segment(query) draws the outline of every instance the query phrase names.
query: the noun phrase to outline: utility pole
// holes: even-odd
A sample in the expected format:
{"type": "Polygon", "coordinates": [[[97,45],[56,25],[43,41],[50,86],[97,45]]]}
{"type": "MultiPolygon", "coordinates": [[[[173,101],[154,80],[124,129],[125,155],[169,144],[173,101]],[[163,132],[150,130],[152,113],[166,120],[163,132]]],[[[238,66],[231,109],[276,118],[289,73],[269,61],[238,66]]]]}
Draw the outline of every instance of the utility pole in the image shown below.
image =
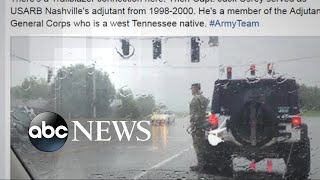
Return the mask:
{"type": "Polygon", "coordinates": [[[56,111],[57,109],[57,104],[56,106],[57,102],[57,97],[56,99],[57,95],[56,85],[57,87],[56,82],[54,82],[54,112],[58,112],[56,111]]]}
{"type": "Polygon", "coordinates": [[[62,95],[63,95],[61,91],[62,91],[62,84],[60,78],[59,81],[59,107],[58,111],[61,115],[62,114],[61,110],[62,102],[62,95]]]}
{"type": "Polygon", "coordinates": [[[93,67],[93,75],[92,79],[93,83],[93,118],[96,118],[96,79],[95,68],[95,64],[93,67]]]}

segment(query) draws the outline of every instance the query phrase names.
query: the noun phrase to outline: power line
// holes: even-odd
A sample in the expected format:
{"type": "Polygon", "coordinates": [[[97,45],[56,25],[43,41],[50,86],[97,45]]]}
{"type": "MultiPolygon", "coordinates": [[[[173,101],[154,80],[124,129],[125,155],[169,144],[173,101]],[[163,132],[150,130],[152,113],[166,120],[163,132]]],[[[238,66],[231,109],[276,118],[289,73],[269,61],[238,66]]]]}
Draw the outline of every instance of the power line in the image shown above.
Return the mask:
{"type": "MultiPolygon", "coordinates": [[[[229,66],[234,67],[243,67],[248,66],[248,63],[240,64],[229,65],[225,65],[221,64],[222,65],[208,66],[199,66],[199,63],[195,63],[194,66],[176,66],[167,64],[168,61],[164,61],[161,65],[145,66],[140,66],[135,64],[131,65],[121,65],[117,64],[113,65],[102,65],[105,66],[109,67],[128,68],[147,68],[151,69],[158,68],[165,68],[184,69],[182,68],[191,69],[210,69],[225,68],[229,66]]],[[[300,57],[287,59],[283,59],[275,61],[269,61],[272,63],[281,63],[286,62],[301,61],[305,60],[312,59],[320,58],[320,54],[319,56],[314,56],[300,57]]],[[[46,68],[50,68],[57,69],[59,68],[50,67],[50,66],[39,63],[32,62],[30,59],[25,58],[12,54],[11,55],[11,56],[23,61],[30,63],[37,64],[46,68]]],[[[259,63],[254,63],[252,64],[258,65],[262,65],[268,63],[266,62],[257,62],[259,63]]]]}
{"type": "MultiPolygon", "coordinates": [[[[229,65],[222,65],[224,64],[213,66],[199,66],[199,63],[195,63],[194,66],[175,66],[167,64],[167,61],[166,61],[160,65],[148,66],[137,66],[136,64],[130,65],[118,65],[120,64],[114,65],[98,65],[97,67],[104,71],[104,69],[98,66],[110,67],[123,68],[129,68],[133,69],[135,68],[140,69],[138,68],[149,69],[160,69],[164,68],[181,69],[223,69],[229,67],[229,66],[234,67],[243,67],[250,66],[250,62],[248,63],[229,65]]],[[[267,61],[255,63],[252,63],[256,65],[261,65],[269,63],[274,63],[272,64],[281,63],[303,61],[307,60],[320,58],[320,56],[308,56],[304,57],[300,57],[285,59],[279,59],[281,60],[267,62],[267,61]]],[[[33,62],[29,59],[12,54],[11,53],[11,57],[15,57],[19,60],[29,63],[36,64],[48,69],[53,69],[57,70],[61,68],[46,65],[39,63],[37,63],[33,62]]],[[[309,81],[319,83],[320,81],[309,81]]]]}
{"type": "Polygon", "coordinates": [[[20,60],[25,61],[29,63],[32,63],[31,60],[25,58],[12,54],[9,55],[12,57],[14,57],[19,59],[20,60]]]}
{"type": "Polygon", "coordinates": [[[290,59],[279,60],[279,62],[287,62],[296,61],[300,61],[308,59],[313,59],[320,58],[320,56],[310,56],[306,57],[301,57],[290,59]]]}
{"type": "Polygon", "coordinates": [[[12,54],[10,54],[10,56],[18,59],[32,64],[36,64],[46,68],[52,68],[50,66],[41,64],[42,63],[36,63],[31,61],[30,59],[24,58],[20,56],[12,54]]]}

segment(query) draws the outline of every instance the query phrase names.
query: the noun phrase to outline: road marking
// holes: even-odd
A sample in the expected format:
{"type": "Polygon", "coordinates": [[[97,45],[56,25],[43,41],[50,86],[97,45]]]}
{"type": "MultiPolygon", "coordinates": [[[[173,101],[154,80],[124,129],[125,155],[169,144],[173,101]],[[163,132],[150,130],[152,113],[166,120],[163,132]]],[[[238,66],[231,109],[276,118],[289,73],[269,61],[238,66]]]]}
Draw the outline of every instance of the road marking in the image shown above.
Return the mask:
{"type": "Polygon", "coordinates": [[[190,150],[190,147],[189,147],[185,149],[170,157],[166,159],[151,167],[147,169],[145,170],[147,171],[142,172],[134,177],[133,179],[136,180],[147,174],[150,170],[152,170],[156,168],[158,168],[171,161],[176,158],[180,156],[184,153],[190,150]]]}

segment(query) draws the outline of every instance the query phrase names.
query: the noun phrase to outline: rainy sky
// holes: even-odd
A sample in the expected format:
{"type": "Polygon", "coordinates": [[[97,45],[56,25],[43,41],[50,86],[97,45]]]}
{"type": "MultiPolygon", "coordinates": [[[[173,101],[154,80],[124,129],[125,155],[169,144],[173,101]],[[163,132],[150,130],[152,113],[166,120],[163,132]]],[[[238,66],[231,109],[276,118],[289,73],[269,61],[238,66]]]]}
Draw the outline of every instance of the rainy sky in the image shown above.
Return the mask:
{"type": "Polygon", "coordinates": [[[164,103],[171,109],[175,111],[187,111],[191,99],[190,84],[195,83],[201,83],[203,93],[207,98],[212,96],[214,81],[219,78],[225,78],[225,66],[233,66],[233,78],[242,78],[246,76],[246,72],[251,63],[257,64],[257,74],[261,76],[265,75],[267,62],[273,62],[276,72],[287,77],[295,77],[301,83],[320,86],[319,74],[320,62],[320,37],[219,37],[219,46],[213,48],[208,45],[209,37],[200,37],[200,63],[191,63],[190,37],[180,37],[162,38],[162,58],[154,60],[152,56],[152,38],[130,38],[131,54],[134,50],[134,55],[128,59],[122,59],[116,51],[121,51],[120,38],[109,38],[49,37],[13,37],[11,41],[11,86],[15,86],[21,83],[24,78],[32,75],[41,78],[47,78],[47,66],[57,69],[63,65],[67,66],[81,63],[89,65],[95,64],[95,67],[108,73],[117,90],[122,87],[130,88],[135,95],[153,94],[158,102],[164,103]]]}

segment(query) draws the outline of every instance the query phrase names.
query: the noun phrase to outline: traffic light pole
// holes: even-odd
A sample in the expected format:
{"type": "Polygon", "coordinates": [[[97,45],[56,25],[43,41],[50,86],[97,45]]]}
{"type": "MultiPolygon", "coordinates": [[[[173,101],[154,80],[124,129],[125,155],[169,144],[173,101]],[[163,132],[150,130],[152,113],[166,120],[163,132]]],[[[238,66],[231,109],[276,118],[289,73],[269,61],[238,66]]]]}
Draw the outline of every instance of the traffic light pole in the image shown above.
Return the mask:
{"type": "Polygon", "coordinates": [[[96,80],[95,65],[93,68],[93,79],[92,77],[93,83],[93,118],[96,118],[96,80]]]}

